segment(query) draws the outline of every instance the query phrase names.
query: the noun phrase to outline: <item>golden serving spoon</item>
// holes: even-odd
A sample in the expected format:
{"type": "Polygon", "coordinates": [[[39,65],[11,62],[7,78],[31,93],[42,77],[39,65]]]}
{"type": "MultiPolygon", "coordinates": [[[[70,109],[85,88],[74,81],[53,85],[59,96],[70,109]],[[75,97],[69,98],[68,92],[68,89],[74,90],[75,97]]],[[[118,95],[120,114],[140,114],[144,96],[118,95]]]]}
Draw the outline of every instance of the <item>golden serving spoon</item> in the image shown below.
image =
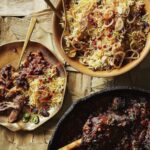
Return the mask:
{"type": "MultiPolygon", "coordinates": [[[[66,44],[64,40],[64,36],[70,34],[69,32],[70,26],[69,28],[69,24],[67,20],[68,20],[67,17],[67,13],[66,9],[65,2],[66,1],[62,0],[62,5],[64,13],[64,20],[65,18],[64,22],[64,26],[63,31],[61,37],[61,48],[65,51],[66,44]]],[[[71,50],[69,54],[67,55],[71,58],[75,58],[74,57],[76,54],[76,50],[71,50]]]]}
{"type": "Polygon", "coordinates": [[[32,17],[29,25],[25,40],[23,46],[21,54],[19,60],[17,68],[19,69],[22,59],[24,54],[29,41],[34,28],[36,23],[36,18],[34,17],[32,17]]]}
{"type": "MultiPolygon", "coordinates": [[[[63,32],[61,38],[61,46],[64,51],[66,51],[64,49],[65,45],[63,41],[64,35],[69,34],[69,25],[67,21],[67,16],[65,4],[65,0],[60,0],[62,1],[62,5],[64,13],[65,20],[64,23],[64,27],[63,32]]],[[[62,19],[62,14],[60,14],[60,13],[54,6],[50,0],[44,0],[47,4],[52,10],[61,21],[62,19]]]]}
{"type": "Polygon", "coordinates": [[[77,139],[79,140],[74,141],[71,143],[57,150],[71,150],[80,146],[82,142],[82,139],[77,139]]]}

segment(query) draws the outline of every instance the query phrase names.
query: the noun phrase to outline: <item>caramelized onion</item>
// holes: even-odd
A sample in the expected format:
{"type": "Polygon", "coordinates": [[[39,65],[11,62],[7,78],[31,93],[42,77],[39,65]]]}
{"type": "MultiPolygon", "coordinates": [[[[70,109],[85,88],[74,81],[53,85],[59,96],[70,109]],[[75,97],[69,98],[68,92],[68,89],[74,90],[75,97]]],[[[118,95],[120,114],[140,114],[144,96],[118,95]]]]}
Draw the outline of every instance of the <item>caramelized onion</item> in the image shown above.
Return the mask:
{"type": "Polygon", "coordinates": [[[136,16],[130,20],[127,18],[127,23],[130,24],[134,23],[136,18],[136,16]]]}
{"type": "Polygon", "coordinates": [[[128,50],[126,53],[126,55],[125,59],[129,59],[132,60],[130,59],[134,60],[138,59],[140,56],[139,52],[138,52],[134,50],[128,50]]]}
{"type": "Polygon", "coordinates": [[[121,31],[122,30],[124,26],[124,22],[123,22],[122,18],[118,18],[115,25],[115,30],[117,31],[121,31]]]}
{"type": "Polygon", "coordinates": [[[122,65],[123,61],[125,57],[125,53],[123,51],[119,51],[115,53],[113,60],[114,68],[119,69],[122,65]]]}
{"type": "Polygon", "coordinates": [[[74,49],[72,50],[70,50],[67,54],[70,58],[74,58],[76,55],[77,51],[74,49]]]}
{"type": "Polygon", "coordinates": [[[113,25],[114,24],[114,20],[113,19],[108,23],[110,24],[106,24],[103,26],[107,28],[113,25]]]}
{"type": "Polygon", "coordinates": [[[110,9],[108,9],[104,12],[103,17],[106,21],[107,20],[112,18],[114,14],[112,10],[110,9]]]}
{"type": "Polygon", "coordinates": [[[73,39],[71,44],[74,49],[77,50],[82,50],[83,46],[82,45],[79,41],[80,40],[74,39],[73,39]]]}

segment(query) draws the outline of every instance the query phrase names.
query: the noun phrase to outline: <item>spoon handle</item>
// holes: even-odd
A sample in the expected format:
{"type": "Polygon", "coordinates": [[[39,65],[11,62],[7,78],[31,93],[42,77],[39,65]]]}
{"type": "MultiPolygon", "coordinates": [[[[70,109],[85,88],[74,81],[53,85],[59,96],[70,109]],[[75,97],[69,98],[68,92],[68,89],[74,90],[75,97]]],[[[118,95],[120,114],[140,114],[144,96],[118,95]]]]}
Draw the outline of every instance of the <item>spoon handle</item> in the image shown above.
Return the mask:
{"type": "Polygon", "coordinates": [[[19,69],[23,56],[25,51],[28,43],[30,39],[32,33],[36,23],[36,18],[34,17],[32,18],[31,19],[30,24],[28,28],[28,29],[25,40],[22,50],[19,61],[18,66],[19,69]]]}
{"type": "Polygon", "coordinates": [[[79,139],[75,141],[57,150],[71,150],[80,146],[82,142],[82,139],[79,139]]]}
{"type": "Polygon", "coordinates": [[[57,16],[60,20],[61,18],[61,16],[57,9],[56,9],[50,0],[44,0],[47,4],[53,11],[57,16]]]}

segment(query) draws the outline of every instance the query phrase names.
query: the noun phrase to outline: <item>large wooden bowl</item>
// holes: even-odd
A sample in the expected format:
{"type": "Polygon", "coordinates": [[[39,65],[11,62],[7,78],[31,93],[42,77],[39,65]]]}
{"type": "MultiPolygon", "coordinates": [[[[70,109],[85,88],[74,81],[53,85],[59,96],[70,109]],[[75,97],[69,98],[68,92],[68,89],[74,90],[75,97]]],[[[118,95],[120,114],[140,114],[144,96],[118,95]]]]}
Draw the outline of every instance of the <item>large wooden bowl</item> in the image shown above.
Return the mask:
{"type": "MultiPolygon", "coordinates": [[[[150,33],[148,34],[147,41],[145,47],[140,54],[140,58],[131,62],[131,63],[126,64],[126,65],[119,69],[115,69],[110,71],[93,71],[87,67],[83,65],[76,60],[74,60],[68,57],[63,49],[61,45],[61,38],[63,31],[63,30],[60,24],[60,20],[54,13],[53,20],[53,36],[55,45],[58,50],[62,56],[66,61],[69,64],[74,68],[79,71],[83,73],[91,76],[104,77],[108,77],[120,75],[127,72],[132,69],[136,67],[139,63],[143,61],[144,58],[148,55],[150,48],[150,33]]],[[[59,0],[57,5],[57,9],[61,14],[63,11],[62,4],[62,0],[59,0]]],[[[149,20],[150,18],[150,0],[145,0],[146,8],[146,9],[149,14],[149,20]]],[[[67,4],[69,1],[71,0],[67,0],[67,4]]]]}
{"type": "MultiPolygon", "coordinates": [[[[61,103],[49,110],[49,117],[40,117],[40,120],[39,124],[29,123],[31,122],[25,123],[24,123],[21,121],[20,121],[13,123],[8,123],[8,117],[3,115],[0,115],[0,125],[2,125],[6,127],[12,131],[25,130],[33,130],[35,129],[47,121],[55,115],[60,109],[63,103],[63,98],[61,102],[61,103]]],[[[0,46],[0,68],[8,64],[10,64],[15,67],[17,67],[17,66],[21,52],[23,45],[23,41],[19,41],[21,42],[14,42],[10,43],[0,46]]],[[[42,52],[43,55],[46,60],[53,65],[58,65],[58,69],[59,73],[60,76],[65,78],[65,83],[64,87],[63,96],[64,97],[66,85],[67,77],[66,72],[63,66],[52,52],[47,48],[41,44],[36,42],[29,42],[27,47],[27,51],[23,58],[24,59],[30,52],[34,52],[38,51],[42,52]]]]}

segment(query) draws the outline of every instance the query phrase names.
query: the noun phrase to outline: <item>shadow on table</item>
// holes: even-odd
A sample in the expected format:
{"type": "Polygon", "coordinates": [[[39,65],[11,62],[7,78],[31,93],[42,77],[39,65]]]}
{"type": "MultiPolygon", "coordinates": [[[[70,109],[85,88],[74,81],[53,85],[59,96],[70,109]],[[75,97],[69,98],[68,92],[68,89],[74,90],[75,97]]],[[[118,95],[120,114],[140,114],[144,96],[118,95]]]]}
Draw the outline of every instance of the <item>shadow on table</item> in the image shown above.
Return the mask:
{"type": "Polygon", "coordinates": [[[121,86],[119,85],[131,86],[145,89],[150,90],[150,55],[148,55],[142,63],[141,61],[141,65],[140,63],[136,68],[125,74],[117,77],[115,77],[114,82],[114,86],[121,86]]]}

